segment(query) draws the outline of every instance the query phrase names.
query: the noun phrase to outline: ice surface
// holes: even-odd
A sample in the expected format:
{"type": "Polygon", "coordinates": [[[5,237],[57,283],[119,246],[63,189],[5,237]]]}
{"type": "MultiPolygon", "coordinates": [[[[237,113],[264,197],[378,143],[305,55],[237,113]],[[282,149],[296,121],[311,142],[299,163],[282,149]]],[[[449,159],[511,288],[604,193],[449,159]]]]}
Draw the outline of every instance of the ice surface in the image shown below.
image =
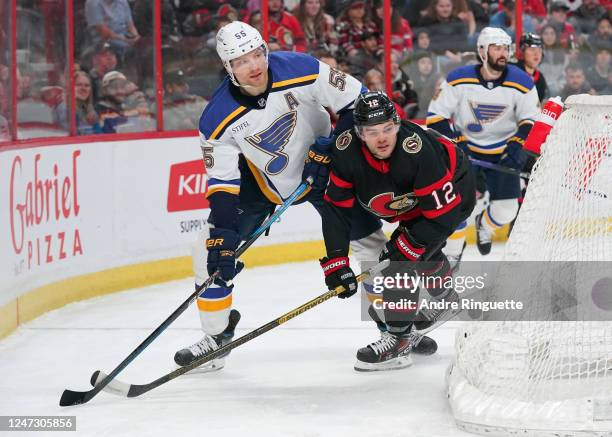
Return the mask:
{"type": "MultiPolygon", "coordinates": [[[[96,368],[109,372],[193,291],[192,281],[187,279],[127,291],[72,304],[47,314],[23,326],[0,343],[0,415],[77,415],[77,432],[52,434],[78,436],[204,436],[215,437],[242,436],[349,436],[353,437],[434,436],[469,436],[456,428],[446,400],[445,373],[453,352],[454,325],[449,323],[431,334],[439,343],[439,351],[431,357],[416,357],[413,367],[396,371],[363,374],[353,371],[355,351],[378,337],[374,324],[360,321],[359,299],[330,300],[233,351],[222,371],[211,374],[188,374],[174,380],[138,398],[126,399],[102,392],[87,404],[63,409],[57,405],[63,389],[89,390],[89,377],[96,368]]],[[[236,334],[241,335],[275,318],[325,291],[320,267],[314,262],[248,269],[240,274],[234,294],[234,305],[243,315],[236,334]]],[[[201,338],[198,315],[194,306],[187,311],[120,375],[121,380],[136,383],[148,382],[175,368],[172,358],[176,350],[201,338]]],[[[468,247],[465,260],[480,259],[473,247],[468,247]]],[[[489,260],[502,252],[498,244],[489,260]]]]}

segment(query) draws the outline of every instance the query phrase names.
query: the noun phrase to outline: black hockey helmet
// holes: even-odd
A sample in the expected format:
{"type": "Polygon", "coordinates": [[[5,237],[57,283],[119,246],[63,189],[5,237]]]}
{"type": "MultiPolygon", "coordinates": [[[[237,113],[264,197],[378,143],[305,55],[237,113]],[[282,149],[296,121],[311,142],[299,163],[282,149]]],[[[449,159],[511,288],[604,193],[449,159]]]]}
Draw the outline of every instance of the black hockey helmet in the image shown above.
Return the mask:
{"type": "Polygon", "coordinates": [[[399,125],[400,119],[393,103],[385,93],[381,91],[372,91],[359,95],[355,102],[353,112],[354,120],[356,127],[379,124],[391,121],[399,125]]]}
{"type": "Polygon", "coordinates": [[[543,48],[543,42],[541,36],[535,33],[529,33],[527,32],[522,34],[520,41],[520,45],[521,51],[528,47],[534,47],[543,48]]]}

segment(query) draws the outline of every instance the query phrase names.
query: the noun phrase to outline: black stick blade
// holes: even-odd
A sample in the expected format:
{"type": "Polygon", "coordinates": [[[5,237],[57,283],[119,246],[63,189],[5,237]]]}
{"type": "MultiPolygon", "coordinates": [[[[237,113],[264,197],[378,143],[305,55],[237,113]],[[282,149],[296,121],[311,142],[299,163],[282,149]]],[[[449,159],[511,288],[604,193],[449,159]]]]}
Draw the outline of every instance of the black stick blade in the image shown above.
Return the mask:
{"type": "Polygon", "coordinates": [[[62,394],[59,404],[61,407],[79,405],[88,401],[87,396],[88,392],[83,392],[73,391],[66,388],[62,394]]]}

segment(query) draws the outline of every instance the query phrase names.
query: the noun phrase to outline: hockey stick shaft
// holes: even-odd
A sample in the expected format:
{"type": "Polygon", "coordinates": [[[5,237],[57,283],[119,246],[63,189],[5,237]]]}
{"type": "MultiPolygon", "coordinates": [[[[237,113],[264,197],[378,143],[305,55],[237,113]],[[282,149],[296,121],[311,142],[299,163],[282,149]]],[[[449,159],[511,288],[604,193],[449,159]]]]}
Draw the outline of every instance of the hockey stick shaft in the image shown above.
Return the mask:
{"type": "MultiPolygon", "coordinates": [[[[233,341],[203,356],[186,366],[178,368],[147,384],[140,385],[134,384],[129,384],[116,380],[112,384],[106,391],[118,395],[128,397],[137,397],[166,383],[208,362],[225,354],[243,344],[248,342],[261,335],[283,324],[297,316],[336,296],[344,291],[344,287],[340,286],[335,289],[329,291],[313,299],[248,333],[233,341]]],[[[361,282],[387,267],[390,261],[386,260],[379,263],[357,276],[357,282],[361,282]]],[[[101,370],[92,376],[92,383],[96,384],[99,379],[103,383],[107,378],[101,370]]]]}
{"type": "Polygon", "coordinates": [[[490,169],[504,173],[518,176],[522,178],[529,179],[531,173],[519,171],[521,170],[511,168],[497,164],[485,161],[470,157],[470,162],[474,165],[484,168],[490,169]]]}
{"type": "MultiPolygon", "coordinates": [[[[64,390],[60,400],[60,406],[65,406],[76,405],[88,402],[96,395],[113,379],[139,355],[189,307],[197,298],[200,294],[212,284],[219,274],[218,269],[201,285],[171,314],[109,374],[97,385],[91,390],[84,392],[73,391],[68,389],[64,390]]],[[[291,205],[309,188],[312,183],[312,179],[310,177],[309,180],[300,184],[284,203],[258,228],[253,232],[246,242],[241,245],[236,251],[236,259],[245,252],[282,214],[291,205]]]]}

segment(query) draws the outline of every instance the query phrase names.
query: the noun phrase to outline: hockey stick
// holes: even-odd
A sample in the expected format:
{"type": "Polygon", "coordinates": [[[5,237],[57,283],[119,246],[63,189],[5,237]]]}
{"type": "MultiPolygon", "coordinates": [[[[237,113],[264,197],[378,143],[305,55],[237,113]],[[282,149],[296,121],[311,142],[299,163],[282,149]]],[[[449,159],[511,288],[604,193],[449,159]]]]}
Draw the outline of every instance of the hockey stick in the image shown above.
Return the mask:
{"type": "MultiPolygon", "coordinates": [[[[285,323],[295,317],[336,296],[344,291],[344,287],[340,286],[335,289],[327,292],[269,322],[231,342],[199,358],[187,366],[181,367],[147,384],[130,384],[116,380],[110,382],[104,390],[117,395],[127,397],[137,397],[166,383],[220,356],[225,354],[239,346],[285,323]]],[[[385,260],[360,274],[356,278],[357,282],[361,282],[374,274],[378,273],[389,265],[389,261],[385,260]]],[[[97,371],[92,375],[91,384],[100,384],[108,379],[107,375],[101,371],[97,371]]]]}
{"type": "MultiPolygon", "coordinates": [[[[59,404],[61,406],[68,406],[86,403],[96,395],[129,364],[139,355],[172,323],[195,301],[202,291],[206,289],[212,284],[219,274],[218,269],[201,285],[163,322],[139,345],[108,375],[102,380],[92,389],[88,391],[74,391],[67,389],[63,391],[59,404]]],[[[237,258],[242,254],[280,217],[282,213],[298,199],[311,185],[313,181],[311,177],[306,181],[301,183],[283,204],[258,228],[253,232],[246,242],[241,245],[236,251],[235,256],[237,258]]]]}
{"type": "Polygon", "coordinates": [[[519,171],[521,170],[511,168],[497,164],[469,157],[470,162],[474,165],[481,167],[498,171],[504,173],[518,176],[522,178],[529,179],[531,173],[519,171]]]}

